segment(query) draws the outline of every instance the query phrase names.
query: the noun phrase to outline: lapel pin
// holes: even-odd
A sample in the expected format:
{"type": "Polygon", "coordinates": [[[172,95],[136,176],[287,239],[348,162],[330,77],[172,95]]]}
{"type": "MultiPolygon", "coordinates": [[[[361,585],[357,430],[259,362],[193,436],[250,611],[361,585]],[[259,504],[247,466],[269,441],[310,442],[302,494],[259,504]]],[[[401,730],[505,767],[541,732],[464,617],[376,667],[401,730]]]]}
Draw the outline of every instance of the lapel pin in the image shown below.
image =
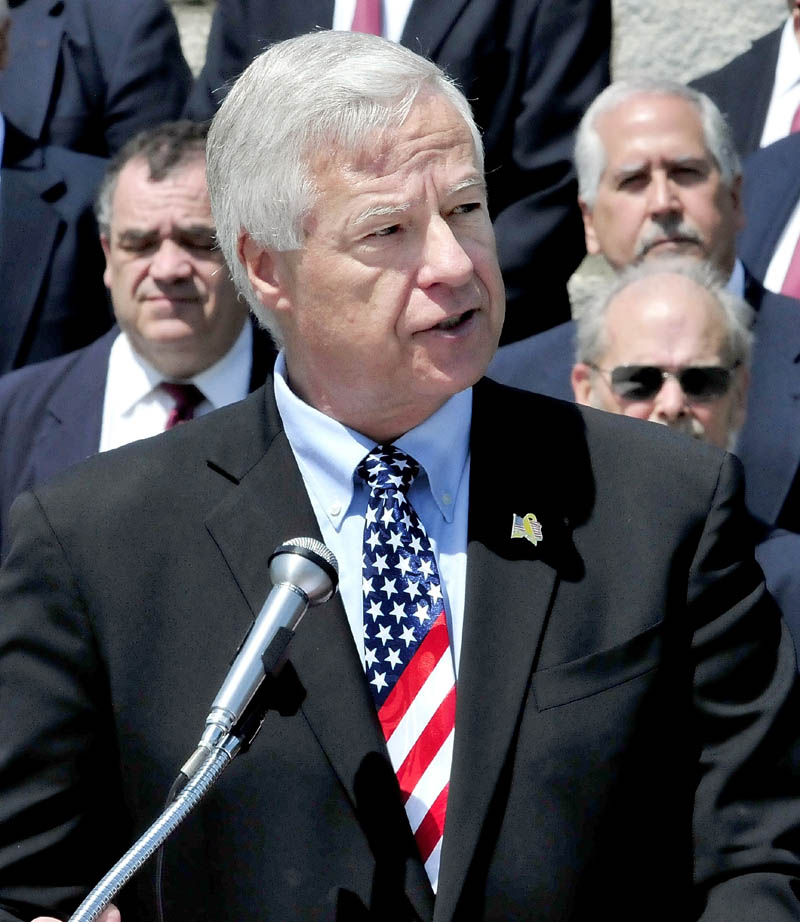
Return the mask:
{"type": "Polygon", "coordinates": [[[521,538],[527,540],[535,546],[544,539],[541,525],[534,514],[529,513],[522,517],[512,513],[512,523],[511,538],[521,538]]]}

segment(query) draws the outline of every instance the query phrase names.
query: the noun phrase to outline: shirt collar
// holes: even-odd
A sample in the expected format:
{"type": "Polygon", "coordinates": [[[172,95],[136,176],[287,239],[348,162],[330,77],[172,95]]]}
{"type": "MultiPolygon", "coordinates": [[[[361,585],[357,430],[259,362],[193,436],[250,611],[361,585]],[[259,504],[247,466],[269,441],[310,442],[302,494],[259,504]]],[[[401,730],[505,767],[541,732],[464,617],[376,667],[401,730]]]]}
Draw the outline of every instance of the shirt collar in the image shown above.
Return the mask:
{"type": "Polygon", "coordinates": [[[725,287],[730,292],[744,299],[745,295],[745,285],[746,279],[744,266],[738,256],[735,261],[734,267],[730,277],[725,287]]]}
{"type": "Polygon", "coordinates": [[[778,57],[776,66],[773,92],[774,96],[781,96],[790,90],[800,82],[800,46],[795,35],[791,16],[786,20],[781,34],[778,57]]]}
{"type": "MultiPolygon", "coordinates": [[[[325,511],[333,527],[338,531],[353,501],[355,469],[363,458],[375,445],[374,441],[327,416],[303,401],[290,388],[287,380],[285,358],[282,351],[276,360],[274,372],[275,397],[287,437],[295,454],[302,462],[307,485],[315,494],[319,507],[325,511]]],[[[444,519],[452,523],[459,486],[468,456],[473,389],[469,388],[452,397],[428,419],[396,440],[394,444],[415,458],[426,475],[433,499],[444,519]]]]}
{"type": "MultiPolygon", "coordinates": [[[[222,358],[208,368],[184,382],[195,384],[215,410],[239,400],[248,393],[252,359],[252,326],[247,320],[234,344],[222,358]]],[[[127,413],[140,401],[146,397],[166,378],[134,350],[128,337],[122,332],[113,343],[114,360],[109,366],[114,378],[125,384],[118,392],[125,395],[120,407],[121,413],[127,413]]]]}

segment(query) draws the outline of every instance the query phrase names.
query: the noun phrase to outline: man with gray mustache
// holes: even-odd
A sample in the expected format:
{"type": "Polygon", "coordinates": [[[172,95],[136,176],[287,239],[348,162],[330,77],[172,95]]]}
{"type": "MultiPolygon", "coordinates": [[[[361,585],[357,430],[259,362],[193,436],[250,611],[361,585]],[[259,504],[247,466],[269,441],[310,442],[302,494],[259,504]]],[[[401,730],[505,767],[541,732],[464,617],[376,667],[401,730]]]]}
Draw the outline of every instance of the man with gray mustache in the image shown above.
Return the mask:
{"type": "MultiPolygon", "coordinates": [[[[735,446],[747,474],[747,503],[752,513],[769,528],[777,526],[800,532],[800,521],[790,522],[792,488],[800,463],[800,422],[792,395],[800,389],[800,327],[796,300],[766,291],[736,255],[736,236],[745,220],[741,204],[741,165],[724,118],[709,97],[676,82],[644,79],[636,81],[616,81],[598,96],[586,112],[576,138],[575,159],[588,253],[603,255],[616,273],[635,264],[666,256],[682,256],[708,264],[726,281],[728,290],[746,300],[756,313],[755,336],[746,420],[735,446]]],[[[489,369],[489,374],[500,382],[570,400],[574,398],[569,376],[575,360],[575,324],[570,322],[500,350],[489,369]]]]}

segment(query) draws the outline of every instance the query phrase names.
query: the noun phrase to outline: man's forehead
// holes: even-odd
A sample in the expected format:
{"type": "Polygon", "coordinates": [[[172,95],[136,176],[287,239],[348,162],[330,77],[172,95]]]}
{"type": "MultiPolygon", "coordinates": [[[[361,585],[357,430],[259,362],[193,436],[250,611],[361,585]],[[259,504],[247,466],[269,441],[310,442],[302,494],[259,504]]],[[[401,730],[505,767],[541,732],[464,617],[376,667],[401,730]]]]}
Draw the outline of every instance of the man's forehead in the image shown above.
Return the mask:
{"type": "Polygon", "coordinates": [[[680,136],[686,142],[697,142],[707,154],[702,119],[700,113],[690,100],[675,95],[663,94],[641,93],[624,100],[612,109],[598,115],[595,125],[606,149],[618,150],[641,141],[680,136]]]}
{"type": "Polygon", "coordinates": [[[664,271],[633,282],[615,296],[609,305],[606,313],[607,327],[610,331],[631,332],[638,330],[646,332],[655,321],[685,325],[686,329],[701,329],[707,334],[724,336],[725,318],[723,310],[714,297],[707,289],[692,279],[664,271]]]}

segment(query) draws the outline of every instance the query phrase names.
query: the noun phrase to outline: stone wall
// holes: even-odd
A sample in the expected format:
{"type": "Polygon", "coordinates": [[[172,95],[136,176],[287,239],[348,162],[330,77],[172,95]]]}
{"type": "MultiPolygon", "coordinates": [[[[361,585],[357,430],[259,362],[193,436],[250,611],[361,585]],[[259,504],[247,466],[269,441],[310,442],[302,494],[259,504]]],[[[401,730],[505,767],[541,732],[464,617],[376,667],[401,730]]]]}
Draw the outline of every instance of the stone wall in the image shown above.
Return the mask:
{"type": "MultiPolygon", "coordinates": [[[[747,48],[752,40],[779,25],[786,15],[786,0],[658,0],[613,0],[615,31],[613,54],[613,71],[617,78],[643,73],[688,80],[718,66],[747,48]]],[[[196,73],[202,64],[214,0],[170,0],[177,17],[187,59],[196,73]]]]}

